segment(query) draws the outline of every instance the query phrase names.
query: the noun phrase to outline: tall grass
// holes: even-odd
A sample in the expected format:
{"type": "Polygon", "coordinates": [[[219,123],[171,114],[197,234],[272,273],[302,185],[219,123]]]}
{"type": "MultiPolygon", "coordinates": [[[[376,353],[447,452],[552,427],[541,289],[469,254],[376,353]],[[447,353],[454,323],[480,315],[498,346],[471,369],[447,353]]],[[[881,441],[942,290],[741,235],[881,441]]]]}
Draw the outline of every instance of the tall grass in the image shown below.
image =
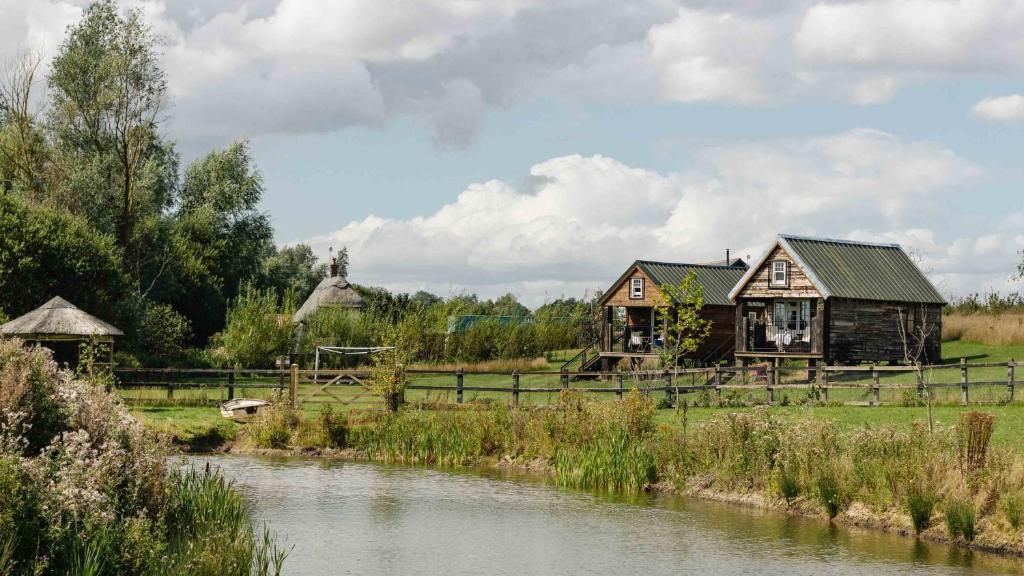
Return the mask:
{"type": "Polygon", "coordinates": [[[250,521],[251,513],[242,497],[222,476],[207,465],[201,470],[189,469],[179,473],[172,484],[168,504],[167,524],[169,551],[165,573],[200,576],[215,575],[260,576],[279,575],[288,552],[277,544],[265,527],[257,534],[250,521]]]}
{"type": "Polygon", "coordinates": [[[954,313],[943,316],[942,336],[943,340],[962,340],[990,345],[1003,346],[1024,344],[1024,312],[1005,312],[998,314],[975,313],[971,314],[954,313]]]}
{"type": "Polygon", "coordinates": [[[951,538],[963,537],[966,542],[970,542],[974,540],[976,533],[976,510],[973,501],[965,495],[954,495],[947,499],[944,505],[947,529],[951,538]]]}
{"type": "Polygon", "coordinates": [[[562,446],[556,449],[553,460],[556,480],[560,486],[610,492],[638,492],[657,481],[657,472],[653,455],[643,444],[634,442],[623,429],[599,435],[581,446],[562,446]]]}

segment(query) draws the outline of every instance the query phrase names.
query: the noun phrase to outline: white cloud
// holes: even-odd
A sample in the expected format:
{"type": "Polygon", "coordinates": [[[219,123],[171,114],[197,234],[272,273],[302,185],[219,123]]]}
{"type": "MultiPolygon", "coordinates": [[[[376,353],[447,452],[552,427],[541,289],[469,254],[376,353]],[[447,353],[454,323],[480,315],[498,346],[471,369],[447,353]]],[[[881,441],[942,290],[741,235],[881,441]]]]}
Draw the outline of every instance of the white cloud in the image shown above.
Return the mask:
{"type": "Polygon", "coordinates": [[[868,66],[900,67],[910,69],[965,70],[977,71],[980,67],[998,69],[1018,66],[1024,47],[1019,41],[1020,30],[1024,23],[1024,2],[1017,0],[984,0],[962,1],[938,0],[874,0],[870,1],[835,3],[819,3],[808,9],[794,38],[795,50],[800,57],[810,61],[868,66]]]}
{"type": "MultiPolygon", "coordinates": [[[[207,147],[244,135],[333,131],[352,126],[381,125],[403,115],[427,120],[441,144],[466,145],[493,110],[537,98],[557,98],[577,103],[629,100],[645,102],[720,102],[749,106],[810,99],[842,100],[864,105],[885,102],[904,86],[932,78],[957,77],[982,70],[992,74],[1020,74],[1024,60],[1024,0],[869,0],[839,3],[732,1],[676,0],[541,2],[537,0],[506,0],[482,2],[406,2],[359,0],[216,0],[121,0],[123,7],[139,7],[165,42],[165,62],[175,103],[173,137],[207,147]]],[[[0,0],[0,50],[8,54],[20,46],[57,51],[66,26],[78,18],[87,0],[0,0]]]]}
{"type": "Polygon", "coordinates": [[[1005,284],[1015,243],[1012,227],[989,229],[974,236],[951,236],[941,227],[921,228],[924,214],[941,214],[950,195],[977,181],[981,170],[953,152],[930,142],[907,141],[876,130],[857,130],[809,139],[739,143],[705,149],[696,168],[682,172],[664,173],[632,167],[605,156],[565,156],[539,163],[529,170],[533,185],[521,189],[498,180],[469,185],[454,202],[429,215],[405,220],[371,217],[350,223],[338,231],[308,240],[319,254],[329,245],[350,247],[352,280],[407,290],[423,288],[444,294],[469,290],[492,296],[513,289],[533,304],[561,294],[582,294],[584,289],[605,288],[628,263],[638,258],[695,262],[720,257],[728,247],[736,254],[757,256],[778,232],[898,241],[922,256],[923,266],[943,281],[944,290],[962,291],[1001,275],[1005,284]]]}
{"type": "Polygon", "coordinates": [[[972,112],[976,117],[991,121],[1003,122],[1018,121],[1024,120],[1024,96],[1017,94],[988,98],[980,101],[972,107],[972,112]]]}

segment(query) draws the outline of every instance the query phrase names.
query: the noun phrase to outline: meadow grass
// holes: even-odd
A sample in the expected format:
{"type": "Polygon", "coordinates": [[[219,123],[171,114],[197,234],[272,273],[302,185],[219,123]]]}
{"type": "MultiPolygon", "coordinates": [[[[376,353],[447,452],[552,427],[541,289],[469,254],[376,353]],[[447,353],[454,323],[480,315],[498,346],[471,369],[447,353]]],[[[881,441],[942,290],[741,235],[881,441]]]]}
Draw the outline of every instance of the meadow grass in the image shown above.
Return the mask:
{"type": "Polygon", "coordinates": [[[1001,314],[981,313],[966,314],[956,313],[944,315],[942,330],[944,339],[970,341],[990,345],[1005,346],[1009,345],[1024,346],[1024,313],[1016,312],[1006,312],[1001,314]]]}

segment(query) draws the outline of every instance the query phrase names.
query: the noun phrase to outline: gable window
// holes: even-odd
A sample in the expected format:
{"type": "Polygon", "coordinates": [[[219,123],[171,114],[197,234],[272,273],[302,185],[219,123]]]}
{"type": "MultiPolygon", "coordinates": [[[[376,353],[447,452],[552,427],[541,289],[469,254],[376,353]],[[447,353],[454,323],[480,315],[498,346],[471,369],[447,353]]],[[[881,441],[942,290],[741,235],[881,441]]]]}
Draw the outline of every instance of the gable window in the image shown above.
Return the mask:
{"type": "Polygon", "coordinates": [[[644,278],[632,278],[630,284],[629,299],[644,299],[644,278]]]}
{"type": "Polygon", "coordinates": [[[771,263],[771,267],[770,286],[775,287],[787,287],[789,283],[788,272],[788,262],[781,260],[776,260],[771,263]]]}

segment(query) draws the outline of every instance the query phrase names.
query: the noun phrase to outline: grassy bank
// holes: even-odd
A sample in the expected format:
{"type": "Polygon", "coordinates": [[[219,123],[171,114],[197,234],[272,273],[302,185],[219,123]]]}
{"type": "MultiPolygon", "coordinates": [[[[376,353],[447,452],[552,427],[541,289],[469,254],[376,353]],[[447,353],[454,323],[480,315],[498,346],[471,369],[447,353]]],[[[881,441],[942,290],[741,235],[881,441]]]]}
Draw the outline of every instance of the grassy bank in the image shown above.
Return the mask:
{"type": "Polygon", "coordinates": [[[133,417],[114,394],[104,392],[104,382],[59,372],[44,348],[23,348],[18,341],[0,341],[0,573],[6,576],[37,575],[266,575],[279,573],[285,554],[266,530],[252,526],[248,506],[239,494],[214,471],[182,470],[172,464],[170,447],[133,417]]]}
{"type": "Polygon", "coordinates": [[[621,402],[595,401],[576,393],[564,393],[554,408],[509,408],[478,405],[442,410],[405,409],[396,414],[377,412],[298,414],[280,408],[269,412],[242,433],[238,448],[345,448],[346,455],[388,462],[458,466],[497,464],[544,469],[562,486],[599,491],[669,490],[820,517],[984,549],[1021,554],[1024,510],[1024,457],[1008,448],[1004,429],[1020,429],[1019,422],[1002,422],[1004,414],[938,413],[931,433],[925,421],[906,414],[899,422],[869,423],[829,418],[829,412],[811,413],[774,409],[657,411],[653,401],[634,391],[621,402]]]}

